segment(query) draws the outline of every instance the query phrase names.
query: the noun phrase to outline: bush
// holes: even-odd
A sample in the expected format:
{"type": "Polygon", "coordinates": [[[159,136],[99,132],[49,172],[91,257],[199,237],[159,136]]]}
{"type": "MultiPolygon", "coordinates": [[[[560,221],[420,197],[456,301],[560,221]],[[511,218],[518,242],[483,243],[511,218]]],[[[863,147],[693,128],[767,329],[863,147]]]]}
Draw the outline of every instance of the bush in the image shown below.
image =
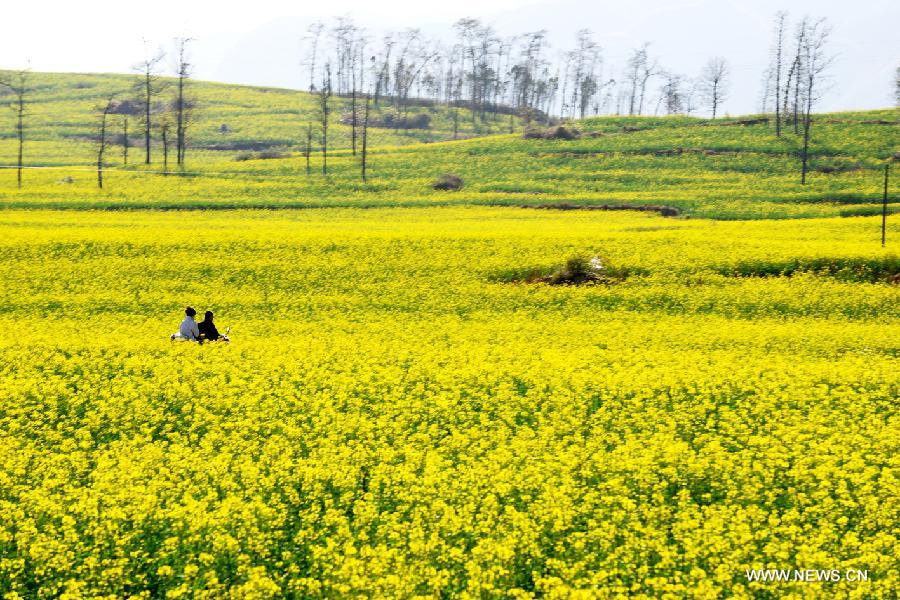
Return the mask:
{"type": "Polygon", "coordinates": [[[235,161],[259,160],[270,159],[275,159],[288,158],[292,155],[288,153],[272,150],[266,150],[255,153],[249,152],[242,152],[234,156],[235,161]]]}
{"type": "Polygon", "coordinates": [[[114,103],[111,110],[111,114],[130,115],[139,115],[143,113],[142,105],[139,100],[129,99],[124,99],[114,103]]]}
{"type": "Polygon", "coordinates": [[[581,137],[581,132],[573,128],[568,128],[562,125],[558,125],[545,129],[540,129],[532,128],[526,129],[522,136],[526,139],[546,139],[550,140],[554,139],[569,140],[577,139],[581,137]]]}
{"type": "Polygon", "coordinates": [[[563,266],[555,269],[542,266],[519,267],[496,272],[490,277],[494,281],[508,283],[522,282],[527,283],[545,283],[551,285],[577,285],[593,283],[604,284],[612,284],[624,281],[628,277],[636,275],[648,275],[649,271],[641,268],[627,267],[615,267],[607,263],[606,259],[596,256],[589,258],[580,255],[576,255],[569,258],[563,266]]]}
{"type": "Polygon", "coordinates": [[[577,284],[584,283],[588,281],[595,281],[601,279],[601,269],[596,269],[592,264],[592,260],[582,256],[573,256],[568,259],[565,266],[553,273],[547,278],[547,282],[553,285],[568,284],[577,284]]]}
{"type": "Polygon", "coordinates": [[[291,154],[287,153],[273,150],[259,151],[256,156],[257,159],[274,159],[289,158],[291,154]]]}
{"type": "MultiPolygon", "coordinates": [[[[415,113],[405,116],[401,116],[396,111],[390,110],[385,110],[380,118],[370,117],[369,122],[369,127],[376,128],[389,128],[405,130],[416,129],[429,129],[431,125],[431,116],[427,113],[415,113]]],[[[341,116],[341,124],[351,124],[353,117],[352,111],[348,111],[341,116]]],[[[357,124],[361,125],[363,121],[363,117],[357,109],[357,124]]]]}
{"type": "Polygon", "coordinates": [[[463,188],[464,182],[462,178],[453,174],[444,174],[436,179],[432,186],[436,190],[453,191],[457,191],[463,188]]]}

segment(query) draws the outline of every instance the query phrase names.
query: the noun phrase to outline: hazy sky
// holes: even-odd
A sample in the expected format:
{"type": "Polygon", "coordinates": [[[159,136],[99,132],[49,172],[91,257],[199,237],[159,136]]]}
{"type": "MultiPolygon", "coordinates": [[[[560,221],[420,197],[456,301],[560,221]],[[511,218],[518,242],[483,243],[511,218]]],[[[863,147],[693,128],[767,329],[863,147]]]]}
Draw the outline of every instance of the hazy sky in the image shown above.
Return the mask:
{"type": "Polygon", "coordinates": [[[317,3],[280,0],[229,1],[215,0],[154,0],[147,11],[141,3],[97,0],[63,1],[32,0],[3,7],[0,41],[0,68],[19,68],[27,63],[37,71],[126,72],[145,52],[144,39],[150,46],[167,45],[174,35],[187,35],[196,39],[192,50],[196,76],[200,79],[301,88],[306,82],[301,70],[301,39],[307,25],[317,19],[331,23],[336,15],[349,16],[375,33],[388,28],[422,27],[428,35],[449,37],[451,23],[463,16],[480,17],[506,35],[548,28],[554,52],[566,49],[576,30],[589,27],[604,48],[608,76],[618,76],[629,49],[648,41],[664,67],[693,77],[710,56],[722,55],[731,63],[733,84],[725,110],[735,114],[757,110],[761,76],[767,60],[772,16],[777,9],[787,9],[795,19],[805,14],[827,17],[835,28],[830,48],[836,56],[832,72],[834,84],[820,107],[824,110],[883,107],[892,105],[892,80],[900,55],[900,2],[893,0],[646,0],[642,2],[591,0],[456,0],[452,2],[335,0],[317,3]]]}

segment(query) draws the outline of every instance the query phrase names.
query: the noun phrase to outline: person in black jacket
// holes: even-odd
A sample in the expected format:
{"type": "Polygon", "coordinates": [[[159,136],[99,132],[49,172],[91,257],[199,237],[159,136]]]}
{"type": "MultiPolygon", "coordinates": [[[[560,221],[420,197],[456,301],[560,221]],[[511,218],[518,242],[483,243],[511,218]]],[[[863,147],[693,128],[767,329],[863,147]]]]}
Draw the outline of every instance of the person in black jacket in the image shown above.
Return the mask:
{"type": "Polygon", "coordinates": [[[220,339],[228,341],[227,337],[219,333],[213,321],[213,311],[205,311],[204,320],[199,323],[198,326],[201,340],[210,341],[216,341],[220,339]]]}

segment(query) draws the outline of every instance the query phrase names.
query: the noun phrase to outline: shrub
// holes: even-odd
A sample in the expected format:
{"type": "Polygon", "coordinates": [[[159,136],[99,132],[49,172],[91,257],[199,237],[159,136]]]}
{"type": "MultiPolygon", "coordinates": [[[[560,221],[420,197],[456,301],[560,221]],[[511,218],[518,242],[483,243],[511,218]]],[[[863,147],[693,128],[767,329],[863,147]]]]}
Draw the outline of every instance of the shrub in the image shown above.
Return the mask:
{"type": "Polygon", "coordinates": [[[139,100],[129,99],[124,99],[114,103],[110,114],[133,115],[139,115],[143,113],[142,106],[139,100]]]}
{"type": "MultiPolygon", "coordinates": [[[[404,130],[417,129],[428,129],[431,125],[431,116],[427,113],[416,113],[405,116],[400,116],[395,110],[385,110],[380,118],[369,117],[369,127],[376,128],[391,128],[404,130]]],[[[341,116],[341,124],[351,124],[353,117],[352,111],[348,111],[341,116]]],[[[362,125],[363,117],[359,108],[357,111],[357,123],[362,125]]]]}
{"type": "Polygon", "coordinates": [[[265,150],[256,153],[248,152],[242,152],[234,156],[234,160],[238,161],[257,160],[272,159],[289,158],[291,154],[274,150],[265,150]]]}
{"type": "Polygon", "coordinates": [[[432,186],[436,190],[453,191],[457,191],[463,188],[464,182],[462,178],[453,174],[444,174],[436,179],[432,186]]]}
{"type": "Polygon", "coordinates": [[[291,154],[287,153],[273,150],[259,151],[256,156],[257,159],[274,159],[289,158],[291,154]]]}
{"type": "Polygon", "coordinates": [[[568,128],[562,125],[558,125],[545,129],[527,128],[523,134],[524,139],[553,139],[572,140],[577,139],[582,136],[579,130],[572,128],[568,128]]]}
{"type": "MultiPolygon", "coordinates": [[[[553,273],[547,278],[547,282],[553,285],[568,284],[578,284],[597,280],[601,278],[602,267],[597,268],[592,264],[592,260],[582,256],[572,256],[566,262],[565,266],[553,273]]],[[[600,265],[603,264],[598,261],[594,264],[600,265]]]]}
{"type": "Polygon", "coordinates": [[[597,283],[610,284],[623,281],[628,277],[634,275],[647,275],[649,271],[641,268],[615,267],[608,264],[605,259],[598,256],[594,256],[590,258],[580,255],[576,255],[569,258],[563,266],[554,270],[536,266],[508,269],[494,273],[490,278],[495,281],[506,283],[522,282],[527,283],[546,283],[552,285],[578,285],[588,283],[597,283]]]}

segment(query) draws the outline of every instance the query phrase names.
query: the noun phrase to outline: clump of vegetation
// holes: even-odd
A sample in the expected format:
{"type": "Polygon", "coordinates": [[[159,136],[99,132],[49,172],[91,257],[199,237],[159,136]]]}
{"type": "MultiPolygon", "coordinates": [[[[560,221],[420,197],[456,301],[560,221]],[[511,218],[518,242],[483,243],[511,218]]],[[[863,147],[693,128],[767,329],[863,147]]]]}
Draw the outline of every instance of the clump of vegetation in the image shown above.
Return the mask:
{"type": "Polygon", "coordinates": [[[581,138],[581,132],[574,128],[567,127],[563,125],[558,125],[545,129],[529,128],[524,131],[523,136],[526,139],[570,140],[581,138]]]}
{"type": "Polygon", "coordinates": [[[290,153],[272,150],[264,150],[266,151],[255,152],[242,152],[234,156],[235,161],[261,160],[270,159],[279,159],[291,157],[290,153]]]}
{"type": "MultiPolygon", "coordinates": [[[[429,129],[431,126],[431,116],[426,113],[416,113],[408,115],[402,115],[392,111],[385,111],[381,118],[370,118],[369,122],[369,126],[375,128],[385,128],[402,130],[421,129],[429,129]]],[[[353,117],[353,112],[348,112],[341,118],[341,123],[346,124],[351,124],[353,117]]],[[[357,114],[357,122],[362,122],[362,116],[357,114]]]]}
{"type": "Polygon", "coordinates": [[[464,185],[463,179],[457,175],[453,174],[443,174],[435,180],[432,186],[434,190],[451,191],[457,191],[462,189],[464,185]]]}
{"type": "Polygon", "coordinates": [[[720,272],[728,276],[745,277],[789,277],[802,273],[809,273],[818,276],[832,277],[842,281],[869,283],[884,282],[896,284],[900,282],[900,256],[889,256],[882,258],[850,257],[820,257],[800,258],[778,261],[754,260],[744,261],[733,266],[719,269],[720,272]]]}
{"type": "Polygon", "coordinates": [[[600,282],[608,280],[603,263],[598,257],[588,258],[576,255],[569,258],[564,266],[549,275],[539,279],[539,281],[543,281],[552,285],[569,285],[573,284],[578,285],[593,282],[600,282]]]}
{"type": "Polygon", "coordinates": [[[530,267],[506,270],[495,274],[493,280],[506,283],[522,282],[527,283],[546,283],[552,285],[579,285],[591,283],[598,283],[609,284],[622,281],[630,275],[650,273],[645,269],[633,269],[613,267],[604,259],[598,256],[588,257],[581,255],[576,255],[569,258],[564,265],[554,269],[549,269],[545,267],[530,267]]]}

